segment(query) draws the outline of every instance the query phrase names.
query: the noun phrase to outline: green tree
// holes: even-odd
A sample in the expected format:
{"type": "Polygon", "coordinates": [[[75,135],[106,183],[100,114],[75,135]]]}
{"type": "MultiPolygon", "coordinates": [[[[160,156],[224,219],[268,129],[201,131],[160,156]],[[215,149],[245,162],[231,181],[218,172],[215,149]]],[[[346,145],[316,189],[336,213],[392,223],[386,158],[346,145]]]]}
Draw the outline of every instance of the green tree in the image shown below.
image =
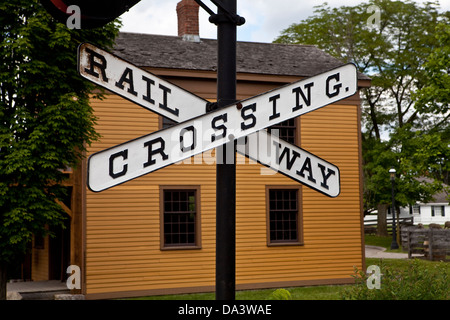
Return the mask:
{"type": "Polygon", "coordinates": [[[89,95],[94,86],[81,79],[77,72],[77,46],[82,42],[87,41],[106,48],[111,47],[118,32],[119,22],[110,23],[103,28],[88,30],[70,30],[63,24],[55,22],[37,0],[13,0],[0,3],[0,198],[0,299],[5,299],[6,291],[6,276],[7,268],[20,260],[32,238],[32,234],[43,236],[49,232],[47,227],[63,225],[64,212],[55,200],[64,198],[65,188],[60,184],[66,179],[60,169],[77,166],[85,150],[85,143],[89,144],[99,137],[94,130],[95,119],[89,103],[89,95]]]}
{"type": "MultiPolygon", "coordinates": [[[[450,126],[448,125],[450,114],[450,52],[450,24],[440,23],[436,28],[435,34],[438,44],[432,52],[424,65],[425,77],[422,87],[415,93],[414,97],[416,101],[416,108],[424,112],[432,110],[440,116],[431,118],[428,120],[434,124],[433,131],[441,132],[444,144],[446,143],[446,155],[438,161],[439,167],[434,169],[432,173],[435,179],[443,180],[445,184],[450,185],[450,162],[449,158],[450,146],[450,126]]],[[[449,18],[450,12],[447,12],[447,18],[449,18]]]]}
{"type": "MultiPolygon", "coordinates": [[[[450,104],[450,24],[441,23],[436,26],[434,34],[437,41],[437,45],[428,57],[428,58],[424,65],[424,74],[425,78],[423,82],[423,86],[415,93],[416,104],[416,108],[422,112],[432,110],[437,113],[444,115],[443,119],[437,119],[440,121],[447,121],[450,116],[449,110],[450,104]]],[[[449,18],[450,12],[447,12],[447,21],[449,18]]],[[[438,127],[440,127],[438,122],[438,127]]]]}
{"type": "MultiPolygon", "coordinates": [[[[390,203],[391,185],[388,171],[392,166],[397,170],[398,176],[396,180],[396,198],[398,206],[428,199],[439,187],[440,183],[425,181],[419,183],[417,179],[422,176],[430,176],[430,172],[436,169],[434,161],[448,162],[448,149],[444,148],[449,139],[442,133],[448,131],[448,110],[443,103],[433,104],[434,108],[424,107],[425,101],[419,104],[414,93],[421,88],[427,90],[431,70],[424,67],[434,53],[448,50],[449,42],[435,37],[436,26],[440,23],[448,26],[448,13],[439,13],[439,2],[428,2],[421,6],[413,1],[371,0],[360,5],[331,8],[326,4],[316,7],[314,15],[299,23],[294,24],[282,32],[276,42],[310,44],[315,45],[344,62],[354,62],[360,72],[367,74],[372,78],[372,86],[361,90],[363,113],[363,127],[364,203],[366,212],[390,203]],[[436,49],[443,46],[448,49],[436,49]]],[[[436,87],[441,88],[439,81],[436,87]]],[[[435,91],[438,96],[441,91],[435,91]]],[[[442,90],[434,88],[428,90],[442,90]]]]}

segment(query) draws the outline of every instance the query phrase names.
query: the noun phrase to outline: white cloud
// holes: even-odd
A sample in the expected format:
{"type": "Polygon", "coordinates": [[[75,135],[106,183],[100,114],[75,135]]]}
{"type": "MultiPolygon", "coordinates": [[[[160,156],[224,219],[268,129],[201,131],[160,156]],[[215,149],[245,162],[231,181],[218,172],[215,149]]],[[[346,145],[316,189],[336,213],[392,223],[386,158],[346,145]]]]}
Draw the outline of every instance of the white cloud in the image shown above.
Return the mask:
{"type": "Polygon", "coordinates": [[[172,35],[177,35],[177,28],[176,5],[179,0],[152,1],[142,0],[121,16],[123,25],[121,31],[153,34],[172,35]]]}
{"type": "MultiPolygon", "coordinates": [[[[238,14],[242,16],[246,19],[246,23],[242,26],[238,27],[238,40],[245,41],[271,42],[279,35],[281,31],[293,24],[305,19],[313,14],[314,6],[321,5],[325,1],[313,0],[306,1],[298,0],[279,0],[275,1],[265,0],[238,0],[238,14]]],[[[177,35],[177,26],[176,5],[181,0],[142,0],[122,16],[123,27],[120,31],[168,35],[177,35]]],[[[212,24],[208,21],[209,16],[204,10],[200,8],[200,36],[203,38],[216,38],[217,30],[216,26],[212,24]]],[[[332,7],[347,6],[351,6],[368,1],[356,0],[328,0],[328,5],[332,7]]],[[[450,10],[450,0],[440,0],[441,7],[442,11],[450,10]]],[[[215,12],[216,6],[207,0],[202,1],[215,12]]],[[[423,3],[427,0],[414,0],[419,3],[423,3]]]]}
{"type": "Polygon", "coordinates": [[[245,40],[264,42],[272,42],[280,33],[280,32],[288,27],[293,23],[298,22],[308,17],[312,12],[312,6],[308,6],[307,8],[302,8],[302,4],[297,0],[283,0],[273,1],[258,0],[242,2],[241,0],[240,13],[246,18],[247,22],[242,28],[249,28],[249,38],[245,40]]]}

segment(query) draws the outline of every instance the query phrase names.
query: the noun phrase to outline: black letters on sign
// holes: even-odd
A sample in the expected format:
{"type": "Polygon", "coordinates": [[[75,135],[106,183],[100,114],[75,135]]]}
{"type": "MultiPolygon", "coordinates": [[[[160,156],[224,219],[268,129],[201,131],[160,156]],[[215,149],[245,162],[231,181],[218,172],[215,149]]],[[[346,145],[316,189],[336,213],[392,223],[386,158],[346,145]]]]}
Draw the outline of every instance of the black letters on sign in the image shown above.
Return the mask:
{"type": "Polygon", "coordinates": [[[283,159],[286,155],[286,169],[290,171],[297,158],[300,158],[300,154],[294,150],[292,150],[292,157],[290,157],[290,152],[291,150],[289,148],[285,147],[282,152],[280,156],[279,151],[282,146],[282,145],[274,141],[274,145],[276,146],[277,164],[280,165],[283,160],[283,159]]]}
{"type": "Polygon", "coordinates": [[[144,168],[154,164],[157,162],[152,157],[157,154],[160,154],[163,160],[167,160],[168,159],[168,155],[164,153],[165,145],[165,141],[160,137],[159,137],[155,139],[144,143],[144,147],[148,147],[148,161],[143,164],[144,168]],[[160,143],[160,147],[154,150],[153,149],[153,145],[160,143]]]}
{"type": "Polygon", "coordinates": [[[318,166],[321,170],[323,181],[321,182],[321,186],[328,190],[329,189],[329,185],[328,187],[327,182],[331,175],[335,175],[335,171],[329,168],[327,168],[327,174],[325,174],[325,166],[318,164],[318,166]]]}
{"type": "Polygon", "coordinates": [[[293,89],[292,92],[296,94],[296,106],[291,111],[295,111],[303,108],[303,104],[300,104],[300,96],[301,96],[307,107],[311,105],[311,89],[314,85],[313,81],[312,83],[305,84],[304,87],[307,91],[307,96],[300,87],[298,87],[293,89]]]}
{"type": "Polygon", "coordinates": [[[306,171],[309,173],[308,176],[308,180],[314,183],[316,183],[316,179],[314,179],[313,174],[313,172],[311,164],[311,159],[308,157],[307,157],[300,171],[295,172],[302,177],[305,178],[305,176],[304,172],[306,171]]]}
{"type": "Polygon", "coordinates": [[[241,109],[241,117],[245,121],[241,123],[241,128],[242,130],[246,130],[255,126],[256,124],[256,118],[253,114],[256,110],[256,103],[252,103],[254,104],[248,105],[246,106],[241,109]],[[251,119],[251,123],[247,124],[244,122],[251,119]],[[250,110],[253,112],[249,114],[246,114],[246,110],[247,111],[250,110]]]}
{"type": "Polygon", "coordinates": [[[159,107],[177,116],[179,115],[179,109],[172,109],[168,107],[168,94],[172,93],[171,92],[171,89],[164,86],[160,84],[159,87],[162,91],[163,89],[163,101],[162,105],[160,102],[159,107]]]}
{"type": "Polygon", "coordinates": [[[127,91],[135,96],[137,96],[137,92],[135,90],[134,92],[133,74],[132,70],[130,68],[126,68],[121,77],[119,81],[115,83],[116,87],[117,87],[123,90],[124,88],[124,82],[128,84],[129,86],[128,90],[127,91]]]}
{"type": "Polygon", "coordinates": [[[147,84],[147,94],[142,96],[144,100],[149,102],[154,105],[155,103],[155,102],[151,97],[151,85],[154,85],[155,83],[154,81],[144,76],[142,76],[142,80],[144,80],[147,84]]]}
{"type": "Polygon", "coordinates": [[[114,162],[116,158],[121,157],[125,160],[127,160],[128,156],[128,149],[125,150],[117,153],[116,153],[110,156],[109,161],[109,175],[113,178],[115,179],[122,176],[126,174],[128,166],[127,164],[124,165],[122,171],[116,173],[115,171],[114,173],[114,162]]]}
{"type": "Polygon", "coordinates": [[[273,104],[273,112],[271,116],[269,116],[269,120],[272,120],[276,118],[280,117],[280,113],[277,113],[277,105],[276,101],[280,98],[280,94],[273,96],[269,98],[269,102],[272,102],[273,104]]]}
{"type": "Polygon", "coordinates": [[[326,81],[326,95],[330,98],[337,96],[340,92],[340,88],[342,87],[342,84],[340,83],[334,85],[333,87],[334,91],[332,92],[330,92],[330,81],[333,80],[340,81],[340,75],[341,74],[337,73],[336,74],[329,76],[326,81]]]}
{"type": "MultiPolygon", "coordinates": [[[[226,113],[213,118],[212,123],[212,127],[215,131],[222,130],[222,138],[224,138],[226,136],[227,132],[227,127],[224,125],[227,121],[227,115],[226,113]],[[224,122],[219,126],[217,126],[217,121],[218,121],[221,120],[224,122]]],[[[211,138],[211,142],[213,142],[219,137],[216,135],[212,135],[211,138]]]]}
{"type": "Polygon", "coordinates": [[[196,145],[196,130],[193,125],[182,129],[180,133],[180,148],[182,152],[186,152],[195,149],[196,145]],[[188,132],[188,131],[192,132],[192,143],[190,146],[186,147],[185,148],[184,141],[184,137],[186,132],[188,132]]]}
{"type": "Polygon", "coordinates": [[[104,56],[99,54],[96,52],[86,47],[86,51],[89,55],[89,64],[90,68],[85,68],[85,72],[95,77],[99,78],[100,76],[95,70],[95,68],[99,68],[101,70],[102,78],[104,82],[108,82],[108,78],[106,76],[106,72],[107,62],[104,56]],[[95,59],[101,60],[98,62],[95,59]]]}

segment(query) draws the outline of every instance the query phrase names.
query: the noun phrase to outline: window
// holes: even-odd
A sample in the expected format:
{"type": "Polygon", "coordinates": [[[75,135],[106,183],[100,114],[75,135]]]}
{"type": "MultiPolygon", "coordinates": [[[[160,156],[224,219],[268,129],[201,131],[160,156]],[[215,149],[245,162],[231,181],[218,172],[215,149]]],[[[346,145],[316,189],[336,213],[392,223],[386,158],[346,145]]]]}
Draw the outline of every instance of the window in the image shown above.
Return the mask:
{"type": "Polygon", "coordinates": [[[199,193],[198,188],[188,189],[182,189],[167,187],[162,188],[162,222],[161,226],[162,242],[162,248],[178,248],[182,247],[189,248],[199,248],[199,216],[198,203],[200,203],[197,198],[199,193]]]}
{"type": "Polygon", "coordinates": [[[421,214],[420,207],[419,205],[413,205],[409,208],[411,208],[410,213],[411,214],[421,214]]]}
{"type": "Polygon", "coordinates": [[[440,216],[444,217],[445,215],[445,207],[443,206],[432,206],[431,208],[432,210],[431,215],[432,217],[436,216],[440,216]]]}
{"type": "Polygon", "coordinates": [[[297,119],[293,118],[282,122],[278,124],[271,126],[268,130],[269,133],[272,133],[273,130],[278,130],[278,134],[279,138],[293,144],[296,144],[296,131],[297,133],[296,127],[297,119]]]}
{"type": "Polygon", "coordinates": [[[293,188],[268,188],[267,195],[268,201],[267,205],[268,209],[268,243],[272,245],[275,244],[298,244],[302,242],[301,223],[301,217],[299,207],[299,195],[300,191],[298,187],[293,188]]]}

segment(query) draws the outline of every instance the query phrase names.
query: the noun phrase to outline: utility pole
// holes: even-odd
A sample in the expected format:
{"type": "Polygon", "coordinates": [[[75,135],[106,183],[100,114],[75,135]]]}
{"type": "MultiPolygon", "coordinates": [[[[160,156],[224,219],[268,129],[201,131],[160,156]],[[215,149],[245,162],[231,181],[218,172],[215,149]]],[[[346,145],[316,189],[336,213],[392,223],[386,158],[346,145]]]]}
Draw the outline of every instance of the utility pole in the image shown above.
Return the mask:
{"type": "MultiPolygon", "coordinates": [[[[216,270],[216,300],[234,300],[235,296],[236,232],[236,141],[232,138],[230,142],[216,149],[216,270]]],[[[209,21],[217,25],[218,49],[217,99],[217,108],[221,108],[236,102],[237,72],[236,64],[237,26],[245,24],[245,19],[237,15],[237,0],[211,0],[218,8],[217,15],[200,0],[194,0],[210,15],[209,21]]]]}
{"type": "MultiPolygon", "coordinates": [[[[236,146],[234,140],[216,149],[216,267],[216,300],[235,300],[235,267],[236,261],[235,256],[236,230],[236,146]]],[[[236,73],[236,55],[237,27],[236,22],[231,19],[232,15],[236,16],[237,8],[237,0],[222,0],[224,8],[218,7],[218,14],[211,17],[210,21],[216,24],[218,28],[218,64],[217,87],[217,99],[218,107],[221,108],[232,103],[236,102],[236,88],[237,84],[236,73]]]]}

